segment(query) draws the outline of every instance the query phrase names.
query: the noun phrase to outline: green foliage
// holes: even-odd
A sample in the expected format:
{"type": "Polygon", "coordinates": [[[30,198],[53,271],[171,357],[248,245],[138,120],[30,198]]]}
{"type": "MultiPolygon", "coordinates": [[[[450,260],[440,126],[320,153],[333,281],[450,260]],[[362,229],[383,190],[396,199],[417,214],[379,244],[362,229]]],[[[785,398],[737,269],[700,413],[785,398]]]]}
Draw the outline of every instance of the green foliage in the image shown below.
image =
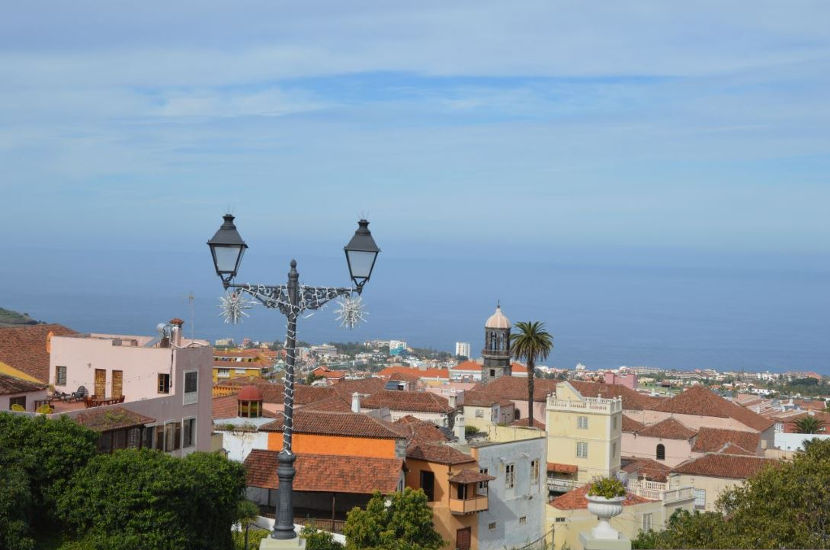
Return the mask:
{"type": "Polygon", "coordinates": [[[28,476],[19,465],[14,464],[0,468],[0,548],[11,550],[34,550],[34,540],[29,535],[29,522],[28,511],[31,506],[31,493],[28,476]]]}
{"type": "Polygon", "coordinates": [[[300,536],[306,540],[306,550],[341,550],[345,547],[340,543],[336,541],[331,533],[317,529],[313,524],[305,525],[300,536]]]}
{"type": "Polygon", "coordinates": [[[96,456],[70,480],[66,490],[58,500],[58,513],[74,534],[84,537],[90,548],[137,549],[175,548],[181,550],[205,548],[232,549],[231,526],[238,518],[238,502],[244,488],[244,472],[241,465],[231,462],[216,454],[194,453],[183,459],[177,459],[156,451],[128,449],[113,454],[96,456]]]}
{"type": "Polygon", "coordinates": [[[764,470],[744,483],[724,492],[718,500],[717,512],[695,513],[681,512],[672,516],[666,530],[655,535],[643,534],[635,542],[640,548],[830,548],[830,483],[830,440],[813,440],[804,451],[796,455],[793,460],[764,470]]]}
{"type": "Polygon", "coordinates": [[[403,493],[397,492],[386,497],[376,492],[370,500],[365,509],[355,508],[349,512],[344,530],[347,541],[346,550],[382,549],[387,550],[438,550],[444,543],[434,528],[432,521],[432,512],[427,503],[427,498],[423,491],[406,488],[403,493]]]}
{"type": "MultiPolygon", "coordinates": [[[[247,540],[247,550],[257,550],[260,545],[260,541],[271,534],[267,530],[256,528],[249,528],[247,540]]],[[[244,527],[242,531],[234,531],[232,535],[234,547],[235,550],[246,550],[245,541],[245,530],[244,527]]]]}
{"type": "Polygon", "coordinates": [[[622,497],[626,496],[626,489],[622,482],[615,478],[603,477],[592,482],[587,494],[590,496],[598,496],[611,499],[611,498],[622,497]]]}
{"type": "Polygon", "coordinates": [[[480,431],[477,427],[470,425],[465,425],[465,436],[468,437],[474,436],[480,433],[480,431]]]}
{"type": "Polygon", "coordinates": [[[528,426],[532,428],[534,423],[533,412],[533,401],[535,370],[535,363],[537,359],[545,360],[553,347],[553,338],[544,328],[544,322],[519,322],[515,323],[516,332],[510,335],[511,352],[516,359],[526,361],[528,373],[528,426]]]}
{"type": "Polygon", "coordinates": [[[813,416],[805,416],[795,421],[794,423],[797,433],[808,434],[814,434],[824,432],[825,425],[823,421],[813,416]]]}

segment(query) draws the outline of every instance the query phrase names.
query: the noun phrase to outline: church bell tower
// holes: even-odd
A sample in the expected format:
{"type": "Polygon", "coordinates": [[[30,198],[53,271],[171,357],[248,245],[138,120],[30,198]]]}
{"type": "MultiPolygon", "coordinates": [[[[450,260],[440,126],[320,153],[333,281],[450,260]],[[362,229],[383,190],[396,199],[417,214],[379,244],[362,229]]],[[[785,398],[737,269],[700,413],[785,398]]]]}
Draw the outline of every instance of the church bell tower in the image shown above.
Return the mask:
{"type": "Polygon", "coordinates": [[[486,383],[496,378],[512,375],[510,351],[510,333],[511,325],[509,320],[502,312],[499,303],[494,314],[489,317],[485,324],[485,345],[482,351],[483,360],[482,373],[482,381],[486,383]]]}

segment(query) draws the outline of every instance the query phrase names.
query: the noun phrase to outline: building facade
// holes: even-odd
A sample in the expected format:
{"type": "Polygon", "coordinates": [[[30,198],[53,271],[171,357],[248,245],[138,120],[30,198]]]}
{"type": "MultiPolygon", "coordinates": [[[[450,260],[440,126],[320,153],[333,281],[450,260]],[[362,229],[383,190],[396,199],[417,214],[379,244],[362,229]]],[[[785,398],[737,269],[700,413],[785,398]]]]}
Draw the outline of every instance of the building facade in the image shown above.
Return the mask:
{"type": "Polygon", "coordinates": [[[486,383],[491,380],[505,376],[511,376],[510,347],[510,333],[511,327],[509,319],[503,314],[499,304],[494,314],[489,317],[485,324],[485,342],[482,352],[483,362],[481,380],[486,383]]]}

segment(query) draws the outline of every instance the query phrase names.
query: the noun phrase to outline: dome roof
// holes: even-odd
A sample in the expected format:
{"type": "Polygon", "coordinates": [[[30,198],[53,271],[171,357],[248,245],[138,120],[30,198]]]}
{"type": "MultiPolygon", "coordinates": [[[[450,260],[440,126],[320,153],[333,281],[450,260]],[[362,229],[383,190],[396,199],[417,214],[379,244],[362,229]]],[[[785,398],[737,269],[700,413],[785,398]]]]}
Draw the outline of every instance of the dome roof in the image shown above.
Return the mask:
{"type": "Polygon", "coordinates": [[[488,318],[485,324],[485,328],[505,329],[509,329],[511,326],[509,319],[503,314],[499,305],[496,309],[495,313],[488,318]]]}
{"type": "Polygon", "coordinates": [[[263,395],[260,389],[253,385],[247,385],[242,388],[237,396],[237,401],[263,401],[263,395]]]}

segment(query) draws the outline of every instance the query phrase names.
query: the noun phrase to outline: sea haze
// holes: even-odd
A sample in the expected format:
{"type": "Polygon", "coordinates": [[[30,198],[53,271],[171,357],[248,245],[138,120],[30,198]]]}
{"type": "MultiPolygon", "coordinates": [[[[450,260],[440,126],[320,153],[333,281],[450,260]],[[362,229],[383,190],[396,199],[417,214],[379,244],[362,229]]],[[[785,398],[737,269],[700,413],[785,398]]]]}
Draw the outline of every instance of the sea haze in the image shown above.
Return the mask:
{"type": "MultiPolygon", "coordinates": [[[[333,305],[299,321],[298,338],[314,342],[397,338],[413,345],[453,351],[455,341],[469,341],[476,356],[483,340],[483,325],[499,300],[510,321],[542,320],[555,338],[555,349],[546,364],[571,369],[580,361],[591,368],[644,365],[682,369],[813,370],[830,375],[830,321],[830,271],[824,258],[789,255],[749,255],[671,251],[551,250],[533,253],[475,250],[462,253],[420,247],[407,257],[395,250],[382,254],[364,296],[369,321],[351,332],[337,327],[333,305]]],[[[81,251],[38,249],[5,249],[0,270],[0,306],[27,313],[40,320],[60,323],[79,331],[152,334],[157,323],[176,317],[185,318],[185,334],[210,339],[225,337],[271,340],[284,338],[284,317],[257,305],[241,326],[224,325],[216,307],[223,290],[213,271],[207,249],[201,244],[188,253],[154,250],[81,251]],[[195,299],[192,310],[187,298],[192,290],[195,299]]],[[[297,257],[303,284],[346,285],[347,275],[342,256],[312,254],[297,257]]],[[[240,282],[284,283],[290,257],[259,251],[246,255],[240,282]]]]}

